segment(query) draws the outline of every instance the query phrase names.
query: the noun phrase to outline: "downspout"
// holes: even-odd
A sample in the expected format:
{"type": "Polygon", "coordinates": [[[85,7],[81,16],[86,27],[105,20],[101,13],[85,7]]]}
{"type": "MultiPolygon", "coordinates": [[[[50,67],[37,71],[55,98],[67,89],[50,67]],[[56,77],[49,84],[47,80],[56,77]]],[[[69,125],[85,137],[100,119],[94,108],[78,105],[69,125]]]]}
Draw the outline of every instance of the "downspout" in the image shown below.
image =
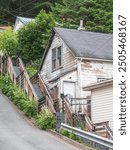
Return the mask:
{"type": "Polygon", "coordinates": [[[78,87],[77,96],[79,98],[83,97],[81,96],[82,92],[82,86],[81,73],[81,66],[82,58],[78,59],[77,60],[77,83],[78,87]]]}

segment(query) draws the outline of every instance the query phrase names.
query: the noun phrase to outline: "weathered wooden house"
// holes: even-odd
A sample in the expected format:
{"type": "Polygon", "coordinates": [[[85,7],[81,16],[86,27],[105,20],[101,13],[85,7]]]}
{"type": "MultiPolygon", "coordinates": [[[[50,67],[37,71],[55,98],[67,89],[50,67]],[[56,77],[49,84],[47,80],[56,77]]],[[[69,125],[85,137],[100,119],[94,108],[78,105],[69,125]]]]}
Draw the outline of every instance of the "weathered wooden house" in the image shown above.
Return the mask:
{"type": "Polygon", "coordinates": [[[60,28],[54,28],[47,47],[43,56],[42,61],[40,68],[40,74],[47,87],[53,98],[54,104],[55,102],[55,107],[57,111],[61,111],[63,109],[63,105],[62,101],[63,97],[67,96],[68,103],[69,103],[72,109],[75,113],[84,112],[84,107],[87,107],[87,99],[90,95],[90,92],[84,91],[83,87],[95,82],[105,79],[112,78],[113,55],[112,44],[113,39],[112,38],[112,34],[105,34],[101,33],[89,32],[81,30],[77,30],[60,28]]]}

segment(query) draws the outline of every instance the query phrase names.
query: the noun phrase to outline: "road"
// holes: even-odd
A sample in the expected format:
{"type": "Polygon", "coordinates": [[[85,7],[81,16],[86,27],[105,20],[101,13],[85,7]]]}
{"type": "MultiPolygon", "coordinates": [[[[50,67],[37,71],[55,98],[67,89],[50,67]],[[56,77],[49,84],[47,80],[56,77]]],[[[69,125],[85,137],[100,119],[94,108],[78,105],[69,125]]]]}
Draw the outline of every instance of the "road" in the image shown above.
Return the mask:
{"type": "Polygon", "coordinates": [[[40,130],[29,123],[17,110],[8,100],[8,99],[3,96],[0,93],[0,150],[77,150],[73,146],[68,143],[65,142],[60,139],[59,139],[47,132],[43,131],[40,130]]]}

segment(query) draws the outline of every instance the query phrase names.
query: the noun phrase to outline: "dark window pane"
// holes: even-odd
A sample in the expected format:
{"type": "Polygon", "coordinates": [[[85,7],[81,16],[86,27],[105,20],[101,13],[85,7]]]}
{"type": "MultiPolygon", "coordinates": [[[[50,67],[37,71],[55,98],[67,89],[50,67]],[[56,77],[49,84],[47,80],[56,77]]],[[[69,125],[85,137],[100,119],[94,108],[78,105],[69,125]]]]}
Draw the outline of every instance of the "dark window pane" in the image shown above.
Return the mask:
{"type": "Polygon", "coordinates": [[[61,46],[57,48],[57,63],[58,67],[61,66],[61,46]]]}
{"type": "Polygon", "coordinates": [[[52,70],[56,68],[56,48],[54,49],[52,49],[52,70]]]}

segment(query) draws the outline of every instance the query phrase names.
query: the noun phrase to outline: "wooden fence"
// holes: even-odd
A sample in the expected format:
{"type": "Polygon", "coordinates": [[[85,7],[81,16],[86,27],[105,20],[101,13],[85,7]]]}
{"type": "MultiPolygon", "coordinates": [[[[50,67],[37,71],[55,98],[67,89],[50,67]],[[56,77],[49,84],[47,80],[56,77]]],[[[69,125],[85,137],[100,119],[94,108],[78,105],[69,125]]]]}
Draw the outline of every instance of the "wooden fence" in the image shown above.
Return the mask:
{"type": "Polygon", "coordinates": [[[43,105],[46,107],[54,114],[56,113],[53,105],[53,101],[48,91],[44,82],[39,74],[37,74],[37,80],[35,77],[35,84],[36,82],[38,88],[36,90],[33,86],[33,81],[32,83],[27,72],[21,59],[19,58],[15,58],[0,56],[0,73],[1,75],[6,73],[7,74],[9,75],[14,84],[18,85],[22,90],[26,93],[30,100],[34,99],[37,103],[38,107],[38,109],[40,105],[40,110],[42,109],[43,105]],[[40,90],[39,93],[40,91],[41,96],[39,99],[37,91],[40,90]]]}

